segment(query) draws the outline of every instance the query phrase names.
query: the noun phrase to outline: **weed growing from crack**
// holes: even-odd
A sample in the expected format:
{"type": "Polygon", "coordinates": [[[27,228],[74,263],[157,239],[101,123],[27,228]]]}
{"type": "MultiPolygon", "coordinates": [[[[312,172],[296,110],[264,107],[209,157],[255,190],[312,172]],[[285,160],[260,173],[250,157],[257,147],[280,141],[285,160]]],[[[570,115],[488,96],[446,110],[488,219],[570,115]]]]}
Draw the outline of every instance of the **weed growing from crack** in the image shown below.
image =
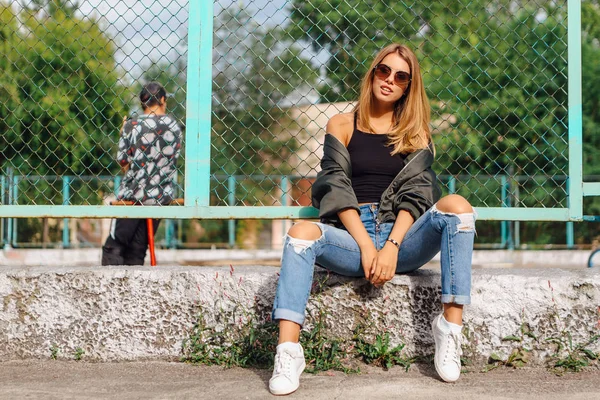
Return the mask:
{"type": "Polygon", "coordinates": [[[550,367],[552,371],[559,375],[569,372],[579,372],[584,368],[589,366],[600,358],[598,354],[587,348],[600,340],[600,334],[593,335],[590,339],[578,344],[574,344],[571,332],[567,331],[566,327],[560,317],[554,296],[554,290],[549,280],[548,285],[551,291],[553,312],[552,315],[558,330],[556,335],[546,338],[546,341],[556,345],[556,349],[553,358],[553,363],[550,367]]]}
{"type": "MultiPolygon", "coordinates": [[[[574,343],[572,333],[568,331],[560,316],[554,295],[554,289],[548,280],[552,303],[550,317],[550,321],[554,331],[550,336],[545,338],[544,341],[555,346],[553,354],[548,366],[551,371],[559,375],[569,372],[579,372],[584,368],[597,363],[600,358],[598,354],[588,348],[600,340],[600,334],[596,334],[580,343],[574,343]]],[[[518,334],[506,336],[501,340],[517,343],[506,360],[494,353],[488,359],[488,364],[482,372],[487,372],[501,366],[516,368],[525,366],[530,359],[532,351],[531,344],[540,340],[533,332],[530,325],[524,321],[524,309],[521,315],[521,324],[518,334]]]]}
{"type": "Polygon", "coordinates": [[[590,339],[581,344],[574,345],[572,341],[572,335],[568,332],[561,332],[560,336],[547,338],[546,340],[556,344],[557,348],[554,357],[554,363],[550,368],[559,375],[569,372],[579,372],[585,367],[590,366],[592,362],[599,359],[599,355],[586,347],[596,342],[600,339],[600,335],[595,335],[590,339]],[[564,349],[565,354],[561,355],[564,349]]]}
{"type": "Polygon", "coordinates": [[[53,343],[51,347],[50,346],[50,350],[51,356],[50,354],[51,359],[56,360],[58,357],[59,349],[56,343],[53,343]]]}
{"type": "Polygon", "coordinates": [[[81,347],[77,347],[75,350],[74,355],[74,360],[79,361],[83,358],[82,357],[85,353],[85,352],[81,347]]]}
{"type": "Polygon", "coordinates": [[[517,334],[504,337],[502,341],[512,342],[518,344],[512,350],[506,359],[504,359],[495,353],[491,353],[488,363],[482,372],[487,372],[502,366],[517,368],[525,367],[530,358],[532,349],[529,346],[529,342],[534,341],[538,341],[538,337],[533,333],[531,327],[525,320],[525,314],[523,309],[521,315],[521,323],[517,334]]]}
{"type": "Polygon", "coordinates": [[[361,328],[354,331],[354,338],[356,355],[362,359],[365,363],[379,366],[386,370],[395,365],[403,366],[407,372],[414,359],[404,357],[402,354],[405,344],[400,344],[394,347],[390,346],[390,340],[389,331],[382,334],[377,334],[373,343],[366,341],[361,333],[361,328]]]}

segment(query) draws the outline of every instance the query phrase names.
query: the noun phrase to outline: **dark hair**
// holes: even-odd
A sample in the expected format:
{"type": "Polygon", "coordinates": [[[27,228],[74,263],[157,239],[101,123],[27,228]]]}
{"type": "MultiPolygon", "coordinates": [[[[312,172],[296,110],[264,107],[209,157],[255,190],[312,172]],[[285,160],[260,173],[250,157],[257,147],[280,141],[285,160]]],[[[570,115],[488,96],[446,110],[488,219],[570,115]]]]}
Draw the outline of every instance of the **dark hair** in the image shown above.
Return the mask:
{"type": "Polygon", "coordinates": [[[152,106],[161,105],[161,100],[163,97],[166,98],[166,91],[162,85],[157,82],[150,82],[143,86],[140,96],[141,106],[145,109],[152,106]]]}

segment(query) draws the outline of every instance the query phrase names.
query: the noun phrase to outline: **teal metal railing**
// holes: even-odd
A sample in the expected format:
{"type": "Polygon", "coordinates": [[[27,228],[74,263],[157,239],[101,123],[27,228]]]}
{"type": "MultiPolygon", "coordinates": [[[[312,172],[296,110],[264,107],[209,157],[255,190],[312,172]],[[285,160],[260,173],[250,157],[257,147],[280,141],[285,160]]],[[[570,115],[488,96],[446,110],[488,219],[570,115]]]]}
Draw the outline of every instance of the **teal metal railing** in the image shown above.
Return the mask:
{"type": "MultiPolygon", "coordinates": [[[[531,181],[548,179],[543,177],[515,176],[488,176],[487,181],[490,185],[484,183],[479,190],[468,187],[474,184],[480,185],[481,181],[473,182],[469,176],[440,175],[439,179],[445,194],[459,193],[467,191],[476,193],[481,192],[498,193],[502,202],[500,206],[506,210],[515,207],[523,207],[523,201],[519,194],[523,187],[531,181]]],[[[62,197],[63,206],[72,206],[71,186],[81,181],[96,181],[95,187],[116,190],[120,179],[108,176],[101,177],[87,176],[42,176],[0,176],[1,194],[12,193],[9,197],[2,196],[2,204],[8,208],[29,200],[29,196],[23,195],[19,188],[22,183],[29,181],[37,183],[44,182],[59,182],[54,186],[61,189],[60,194],[58,190],[54,195],[62,197]]],[[[247,179],[262,180],[266,177],[259,175],[255,177],[243,175],[212,175],[210,180],[213,194],[212,207],[235,206],[238,200],[236,193],[247,179]],[[227,182],[227,193],[219,195],[215,190],[223,180],[227,182]]],[[[309,194],[299,187],[298,182],[315,180],[316,176],[275,175],[268,178],[279,183],[274,189],[275,195],[263,194],[272,197],[283,206],[294,204],[294,207],[301,207],[300,203],[307,201],[309,194]]],[[[500,242],[488,245],[500,248],[511,249],[520,248],[519,221],[500,220],[500,242]]],[[[29,244],[26,240],[19,240],[17,230],[18,218],[7,218],[0,221],[1,243],[14,247],[25,246],[29,244]],[[8,226],[5,233],[4,226],[8,226]]],[[[165,223],[164,241],[160,244],[167,248],[175,248],[180,245],[174,233],[177,220],[167,219],[165,223]]],[[[45,243],[47,245],[71,248],[69,218],[63,218],[62,223],[62,243],[45,243]]],[[[567,221],[565,242],[567,249],[575,247],[572,221],[567,221]]],[[[228,247],[236,246],[236,230],[234,220],[228,220],[228,247]]],[[[554,179],[561,182],[567,187],[570,179],[566,176],[555,176],[554,179]]],[[[600,176],[586,176],[587,180],[600,181],[600,176]]],[[[102,202],[103,193],[97,196],[98,202],[102,202]]]]}

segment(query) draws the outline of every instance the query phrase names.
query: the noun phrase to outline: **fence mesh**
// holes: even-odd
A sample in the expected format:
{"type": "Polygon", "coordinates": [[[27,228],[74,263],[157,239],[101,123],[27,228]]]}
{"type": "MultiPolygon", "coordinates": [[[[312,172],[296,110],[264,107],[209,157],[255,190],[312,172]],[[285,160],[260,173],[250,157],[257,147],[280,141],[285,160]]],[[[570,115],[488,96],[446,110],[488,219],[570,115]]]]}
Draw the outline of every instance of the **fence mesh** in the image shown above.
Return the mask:
{"type": "MultiPolygon", "coordinates": [[[[431,2],[369,2],[357,0],[247,0],[243,2],[220,0],[214,2],[213,73],[211,153],[211,205],[310,205],[310,186],[317,171],[325,125],[331,115],[351,111],[362,79],[375,53],[390,42],[404,42],[414,49],[420,61],[432,110],[432,131],[437,150],[436,172],[444,176],[445,191],[463,193],[475,206],[566,207],[567,143],[567,62],[566,1],[446,0],[431,2]]],[[[84,177],[119,176],[120,170],[115,158],[122,118],[142,113],[137,96],[143,83],[154,79],[164,85],[169,93],[168,110],[185,129],[187,43],[201,40],[187,37],[188,3],[182,0],[133,2],[98,0],[24,0],[0,3],[0,129],[3,139],[0,152],[3,204],[102,204],[104,197],[115,191],[118,180],[101,183],[84,177]]],[[[179,159],[177,182],[184,182],[185,159],[179,159]]]]}

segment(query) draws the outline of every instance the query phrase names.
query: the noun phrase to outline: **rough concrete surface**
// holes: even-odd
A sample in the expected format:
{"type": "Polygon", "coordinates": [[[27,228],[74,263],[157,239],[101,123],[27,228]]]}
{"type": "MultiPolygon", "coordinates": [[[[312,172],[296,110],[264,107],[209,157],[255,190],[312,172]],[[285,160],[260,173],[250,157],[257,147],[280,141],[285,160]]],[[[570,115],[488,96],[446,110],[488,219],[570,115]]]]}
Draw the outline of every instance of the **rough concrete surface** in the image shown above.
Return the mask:
{"type": "MultiPolygon", "coordinates": [[[[207,326],[222,329],[240,324],[246,318],[264,321],[271,309],[278,277],[276,267],[175,267],[162,266],[158,268],[139,267],[2,267],[0,274],[0,360],[36,358],[49,358],[54,347],[60,357],[69,358],[81,348],[87,361],[150,360],[172,360],[182,356],[182,345],[202,313],[207,326]]],[[[532,349],[532,357],[528,365],[546,362],[557,346],[545,339],[558,337],[565,344],[569,334],[574,345],[583,344],[599,333],[600,274],[586,269],[579,270],[494,268],[473,270],[472,304],[465,308],[464,356],[472,361],[485,359],[494,353],[505,359],[519,344],[532,349]],[[525,328],[531,335],[522,337],[521,342],[503,340],[506,336],[522,335],[525,328]]],[[[397,276],[379,290],[363,279],[352,279],[317,272],[308,314],[324,308],[327,312],[326,323],[332,336],[349,338],[358,326],[365,328],[365,335],[388,331],[393,344],[404,343],[407,355],[426,355],[434,353],[430,322],[440,308],[440,274],[437,270],[425,269],[409,275],[397,276]]],[[[600,348],[597,341],[585,347],[597,352],[600,348]]],[[[308,329],[313,321],[310,317],[307,324],[308,329]]]]}
{"type": "MultiPolygon", "coordinates": [[[[268,393],[269,370],[231,369],[162,362],[96,363],[27,360],[0,363],[0,397],[4,399],[178,399],[276,399],[268,393]]],[[[388,371],[364,366],[361,373],[346,375],[340,372],[302,375],[300,389],[286,398],[300,400],[331,399],[356,400],[375,399],[510,399],[587,400],[600,398],[600,371],[596,370],[557,376],[543,369],[500,369],[485,373],[476,372],[464,374],[457,383],[449,384],[439,380],[429,365],[413,365],[408,373],[401,368],[393,368],[388,371]]]]}
{"type": "MultiPolygon", "coordinates": [[[[202,268],[174,267],[45,268],[21,268],[7,267],[0,272],[0,295],[4,301],[0,313],[0,353],[3,359],[48,357],[50,347],[57,347],[62,354],[69,354],[81,347],[90,360],[131,360],[180,357],[182,340],[189,334],[201,311],[209,326],[223,326],[236,323],[235,316],[269,314],[277,279],[276,269],[268,267],[246,267],[235,271],[227,267],[202,268]]],[[[502,341],[502,337],[517,334],[524,321],[533,329],[536,336],[545,338],[554,336],[567,327],[578,344],[598,332],[598,307],[600,296],[600,277],[588,271],[507,271],[496,269],[491,271],[476,271],[473,278],[473,304],[467,308],[465,319],[468,356],[470,344],[471,355],[488,357],[492,352],[509,353],[512,345],[502,341]]],[[[397,277],[381,289],[376,289],[364,280],[343,278],[335,275],[317,274],[315,288],[308,312],[326,306],[332,334],[348,337],[358,324],[372,326],[374,332],[389,330],[394,341],[406,343],[408,353],[427,354],[433,352],[429,324],[439,306],[439,273],[427,271],[397,277]]],[[[529,343],[542,359],[551,350],[543,343],[529,343]]]]}

